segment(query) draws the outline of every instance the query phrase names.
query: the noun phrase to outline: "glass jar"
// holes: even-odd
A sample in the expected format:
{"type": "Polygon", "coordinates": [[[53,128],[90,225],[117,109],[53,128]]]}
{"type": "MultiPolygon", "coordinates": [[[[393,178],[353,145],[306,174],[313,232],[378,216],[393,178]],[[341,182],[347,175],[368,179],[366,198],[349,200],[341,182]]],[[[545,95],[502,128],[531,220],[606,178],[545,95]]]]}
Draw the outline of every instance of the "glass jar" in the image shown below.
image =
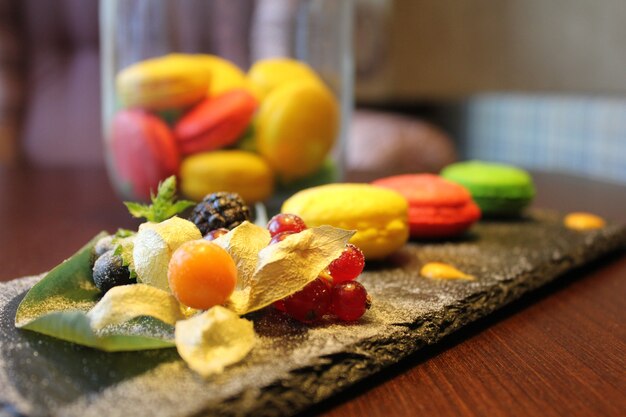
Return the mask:
{"type": "Polygon", "coordinates": [[[108,171],[115,188],[124,199],[147,200],[160,181],[171,175],[178,175],[181,194],[197,202],[210,192],[223,191],[237,192],[250,204],[279,200],[302,188],[342,180],[345,137],[353,102],[352,44],[352,1],[327,0],[108,0],[100,2],[104,140],[108,171]]]}

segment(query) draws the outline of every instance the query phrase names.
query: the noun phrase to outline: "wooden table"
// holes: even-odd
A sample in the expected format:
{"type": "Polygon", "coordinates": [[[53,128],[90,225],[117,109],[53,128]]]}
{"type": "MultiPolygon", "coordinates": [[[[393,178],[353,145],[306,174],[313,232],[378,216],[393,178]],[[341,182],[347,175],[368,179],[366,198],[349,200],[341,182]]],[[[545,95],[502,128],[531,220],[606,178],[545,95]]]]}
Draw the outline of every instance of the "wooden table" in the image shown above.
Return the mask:
{"type": "MultiPolygon", "coordinates": [[[[626,416],[626,254],[621,252],[564,276],[552,284],[525,297],[375,377],[363,382],[305,414],[331,416],[535,416],[626,416]]],[[[135,228],[138,223],[130,217],[112,190],[102,168],[47,169],[0,168],[0,281],[35,274],[50,269],[101,230],[115,231],[119,227],[135,228]]],[[[565,211],[589,211],[626,224],[626,187],[558,174],[535,173],[538,192],[534,206],[565,211]]]]}

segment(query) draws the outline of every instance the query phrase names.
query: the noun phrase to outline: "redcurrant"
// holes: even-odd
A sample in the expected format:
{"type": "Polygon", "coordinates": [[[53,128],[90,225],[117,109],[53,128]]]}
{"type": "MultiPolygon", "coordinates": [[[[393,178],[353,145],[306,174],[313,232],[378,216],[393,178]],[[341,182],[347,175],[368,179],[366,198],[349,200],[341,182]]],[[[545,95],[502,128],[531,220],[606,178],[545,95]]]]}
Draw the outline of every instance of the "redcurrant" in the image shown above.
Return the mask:
{"type": "Polygon", "coordinates": [[[303,220],[299,216],[292,214],[288,214],[282,213],[276,215],[272,217],[268,223],[267,227],[272,237],[280,233],[289,231],[290,232],[297,233],[302,231],[306,229],[307,227],[303,220]]]}
{"type": "Polygon", "coordinates": [[[283,240],[288,236],[295,233],[296,232],[292,232],[288,231],[286,232],[282,232],[277,234],[273,236],[268,245],[271,245],[279,242],[283,240]]]}
{"type": "Polygon", "coordinates": [[[355,321],[362,317],[365,312],[370,306],[370,299],[364,286],[356,281],[349,281],[334,285],[332,292],[332,300],[330,312],[343,321],[355,321]]]}
{"type": "Polygon", "coordinates": [[[282,298],[281,300],[278,300],[273,303],[274,308],[280,311],[284,312],[286,311],[285,306],[285,302],[282,298]]]}
{"type": "Polygon", "coordinates": [[[331,289],[319,277],[317,279],[308,284],[301,290],[284,299],[285,312],[299,321],[307,323],[312,323],[317,321],[323,317],[329,310],[331,302],[331,289]]]}
{"type": "Polygon", "coordinates": [[[363,270],[365,263],[365,259],[361,250],[353,244],[347,244],[346,247],[342,253],[338,258],[331,262],[328,268],[335,284],[355,279],[363,270]]]}
{"type": "Polygon", "coordinates": [[[229,230],[225,228],[220,228],[209,231],[206,235],[205,233],[204,239],[210,241],[212,241],[225,234],[229,232],[229,230]]]}

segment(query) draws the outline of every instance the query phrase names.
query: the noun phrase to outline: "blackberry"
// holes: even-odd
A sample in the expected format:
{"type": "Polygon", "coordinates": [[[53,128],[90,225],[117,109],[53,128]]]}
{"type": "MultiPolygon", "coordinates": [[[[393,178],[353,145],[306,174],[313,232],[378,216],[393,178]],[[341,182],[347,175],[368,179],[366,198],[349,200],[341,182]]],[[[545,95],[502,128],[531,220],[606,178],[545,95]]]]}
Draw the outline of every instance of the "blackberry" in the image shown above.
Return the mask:
{"type": "Polygon", "coordinates": [[[245,221],[250,219],[250,210],[243,199],[237,193],[217,192],[208,195],[199,203],[195,206],[189,218],[198,228],[203,236],[214,229],[225,228],[231,230],[245,221]]]}
{"type": "Polygon", "coordinates": [[[109,250],[100,256],[95,262],[93,269],[93,280],[97,288],[104,293],[115,286],[131,284],[136,283],[136,280],[131,278],[129,268],[123,265],[122,257],[114,254],[114,250],[109,250]]]}

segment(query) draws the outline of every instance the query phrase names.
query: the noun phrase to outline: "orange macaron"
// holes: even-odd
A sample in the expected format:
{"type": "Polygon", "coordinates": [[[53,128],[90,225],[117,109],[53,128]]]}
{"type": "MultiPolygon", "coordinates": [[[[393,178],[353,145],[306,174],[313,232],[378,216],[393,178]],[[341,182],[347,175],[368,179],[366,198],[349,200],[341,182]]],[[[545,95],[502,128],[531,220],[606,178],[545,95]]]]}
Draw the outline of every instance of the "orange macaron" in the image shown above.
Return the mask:
{"type": "Polygon", "coordinates": [[[174,128],[174,133],[181,153],[185,155],[198,152],[216,150],[234,144],[249,126],[258,105],[257,100],[247,91],[243,89],[235,89],[213,97],[205,99],[193,108],[180,119],[174,128]]]}
{"type": "Polygon", "coordinates": [[[475,222],[480,218],[481,214],[480,210],[473,200],[469,192],[463,187],[433,174],[405,174],[378,179],[371,184],[395,190],[404,196],[407,200],[409,208],[408,213],[408,220],[411,238],[440,238],[456,236],[464,232],[475,222]]]}

